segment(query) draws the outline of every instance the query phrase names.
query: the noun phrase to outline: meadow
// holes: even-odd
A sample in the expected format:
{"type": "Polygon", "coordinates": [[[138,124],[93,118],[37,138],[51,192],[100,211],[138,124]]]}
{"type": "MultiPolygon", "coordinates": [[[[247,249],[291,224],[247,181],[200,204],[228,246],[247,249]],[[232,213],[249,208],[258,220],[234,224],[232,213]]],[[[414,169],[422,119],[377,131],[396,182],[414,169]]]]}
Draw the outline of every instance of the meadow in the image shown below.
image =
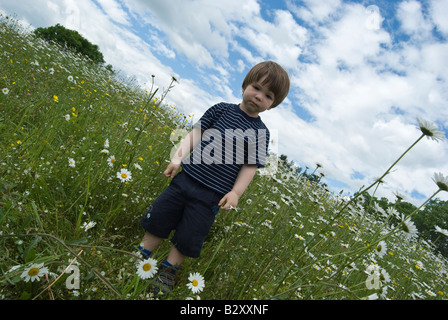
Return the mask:
{"type": "MultiPolygon", "coordinates": [[[[0,299],[70,300],[159,299],[245,300],[260,299],[292,300],[425,299],[435,300],[448,299],[448,260],[432,250],[433,244],[419,237],[411,216],[403,216],[392,207],[385,211],[374,203],[365,204],[364,193],[377,190],[401,157],[371,185],[350,198],[333,193],[318,182],[312,182],[272,156],[271,165],[259,172],[241,199],[237,209],[219,213],[205,244],[200,258],[186,260],[182,267],[177,287],[167,296],[150,296],[148,287],[152,280],[141,278],[140,271],[142,259],[134,248],[139,245],[143,232],[138,222],[151,203],[170,182],[162,175],[179,134],[191,128],[191,118],[164,103],[165,96],[175,89],[176,79],[162,92],[153,88],[148,91],[73,52],[36,38],[10,18],[2,15],[0,19],[0,170],[0,299]],[[191,291],[191,273],[197,273],[204,278],[204,286],[191,291]],[[390,224],[392,216],[399,222],[390,224]],[[75,275],[80,275],[77,286],[75,275]]],[[[403,153],[412,152],[412,146],[424,137],[440,140],[439,132],[431,124],[421,122],[422,136],[403,153]]],[[[434,196],[447,190],[447,178],[437,174],[434,178],[434,196]]],[[[160,263],[168,253],[171,244],[166,240],[152,255],[160,263]]],[[[157,75],[148,75],[148,79],[157,80],[157,75]]]]}

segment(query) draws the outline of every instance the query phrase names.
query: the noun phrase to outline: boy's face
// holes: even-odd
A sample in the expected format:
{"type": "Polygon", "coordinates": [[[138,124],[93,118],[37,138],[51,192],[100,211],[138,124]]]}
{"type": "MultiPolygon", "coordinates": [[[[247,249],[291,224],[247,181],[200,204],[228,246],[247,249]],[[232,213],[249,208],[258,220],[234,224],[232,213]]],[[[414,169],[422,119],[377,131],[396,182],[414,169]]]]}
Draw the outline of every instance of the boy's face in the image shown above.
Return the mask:
{"type": "Polygon", "coordinates": [[[243,91],[243,101],[240,105],[240,108],[250,116],[254,117],[258,117],[258,114],[267,110],[271,107],[274,101],[274,94],[266,87],[262,85],[264,78],[261,78],[258,82],[250,84],[243,91]]]}

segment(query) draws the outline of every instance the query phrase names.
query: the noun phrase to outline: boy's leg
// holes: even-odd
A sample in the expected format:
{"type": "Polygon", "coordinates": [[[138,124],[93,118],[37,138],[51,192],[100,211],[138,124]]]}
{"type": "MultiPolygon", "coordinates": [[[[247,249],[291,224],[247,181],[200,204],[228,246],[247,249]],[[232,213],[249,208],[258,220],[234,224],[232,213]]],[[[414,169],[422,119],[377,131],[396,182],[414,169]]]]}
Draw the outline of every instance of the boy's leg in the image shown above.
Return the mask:
{"type": "Polygon", "coordinates": [[[176,266],[180,266],[185,259],[187,257],[178,251],[180,250],[173,246],[167,258],[167,260],[171,265],[176,266]]]}
{"type": "Polygon", "coordinates": [[[152,252],[163,240],[167,238],[172,230],[176,228],[178,222],[181,218],[185,200],[183,196],[183,192],[178,180],[182,177],[180,172],[171,182],[169,186],[160,194],[148,209],[141,219],[140,223],[145,232],[140,244],[137,248],[140,251],[144,258],[148,258],[152,252]]]}
{"type": "Polygon", "coordinates": [[[146,231],[141,241],[141,245],[142,249],[145,249],[151,252],[158,247],[163,240],[163,238],[158,237],[146,231]]]}

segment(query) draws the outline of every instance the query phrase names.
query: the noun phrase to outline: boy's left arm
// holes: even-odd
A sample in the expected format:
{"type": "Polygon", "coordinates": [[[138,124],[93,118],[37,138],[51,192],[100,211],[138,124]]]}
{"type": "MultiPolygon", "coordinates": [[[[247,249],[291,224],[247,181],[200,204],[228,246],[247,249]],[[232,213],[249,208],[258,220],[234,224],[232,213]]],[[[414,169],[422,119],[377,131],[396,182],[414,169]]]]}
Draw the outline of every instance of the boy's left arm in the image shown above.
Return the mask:
{"type": "Polygon", "coordinates": [[[239,199],[246,189],[252,180],[255,175],[257,169],[257,165],[253,164],[244,164],[241,169],[238,175],[232,190],[223,197],[218,204],[219,207],[224,210],[228,210],[232,208],[236,208],[238,204],[239,199]]]}

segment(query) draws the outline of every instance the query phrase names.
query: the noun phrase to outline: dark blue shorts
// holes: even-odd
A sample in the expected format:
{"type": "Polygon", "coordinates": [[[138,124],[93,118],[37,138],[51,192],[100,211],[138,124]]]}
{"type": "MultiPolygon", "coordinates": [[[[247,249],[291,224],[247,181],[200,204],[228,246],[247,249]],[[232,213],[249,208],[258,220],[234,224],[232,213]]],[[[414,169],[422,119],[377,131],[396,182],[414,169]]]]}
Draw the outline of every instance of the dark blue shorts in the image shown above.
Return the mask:
{"type": "Polygon", "coordinates": [[[171,240],[174,245],[183,255],[194,258],[199,257],[203,243],[212,225],[219,210],[218,204],[223,195],[209,189],[190,177],[184,172],[180,172],[173,179],[170,184],[159,196],[153,203],[142,218],[140,222],[142,227],[148,232],[160,238],[168,238],[173,229],[175,232],[171,240]]]}

